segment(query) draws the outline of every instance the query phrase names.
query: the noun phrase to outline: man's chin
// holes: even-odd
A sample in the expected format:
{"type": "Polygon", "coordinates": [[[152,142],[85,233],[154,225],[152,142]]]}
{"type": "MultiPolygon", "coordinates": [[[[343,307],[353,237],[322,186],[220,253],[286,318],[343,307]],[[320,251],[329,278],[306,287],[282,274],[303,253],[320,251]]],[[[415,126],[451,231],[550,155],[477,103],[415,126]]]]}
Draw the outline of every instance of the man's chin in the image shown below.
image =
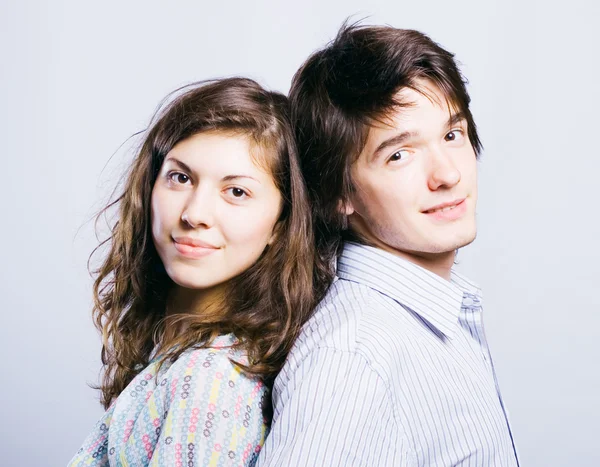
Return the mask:
{"type": "Polygon", "coordinates": [[[476,231],[475,231],[470,234],[466,235],[462,238],[456,240],[452,245],[447,248],[448,251],[455,251],[459,249],[463,248],[471,244],[475,240],[477,235],[476,231]]]}
{"type": "Polygon", "coordinates": [[[471,233],[462,235],[450,240],[447,238],[439,239],[433,242],[425,249],[424,253],[427,253],[437,255],[441,255],[455,252],[460,249],[469,245],[476,239],[476,230],[471,233]]]}

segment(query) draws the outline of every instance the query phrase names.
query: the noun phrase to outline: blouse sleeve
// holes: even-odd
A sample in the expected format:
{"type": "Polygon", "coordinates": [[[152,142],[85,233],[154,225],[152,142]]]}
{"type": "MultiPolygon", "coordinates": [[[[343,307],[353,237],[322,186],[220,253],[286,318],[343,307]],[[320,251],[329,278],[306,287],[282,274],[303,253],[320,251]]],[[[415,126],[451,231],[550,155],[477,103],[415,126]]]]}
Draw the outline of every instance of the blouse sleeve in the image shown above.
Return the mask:
{"type": "MultiPolygon", "coordinates": [[[[140,465],[186,467],[212,465],[242,466],[253,465],[264,442],[267,430],[262,408],[268,395],[261,380],[245,376],[229,359],[230,354],[227,348],[216,349],[210,348],[189,351],[183,354],[159,379],[158,387],[150,394],[142,410],[131,427],[125,450],[131,453],[136,452],[143,461],[140,465]]],[[[130,454],[124,457],[131,459],[130,454]]]]}
{"type": "Polygon", "coordinates": [[[68,467],[109,467],[108,452],[108,433],[111,420],[115,406],[113,404],[105,413],[96,425],[94,429],[85,440],[82,446],[68,464],[68,467]]]}

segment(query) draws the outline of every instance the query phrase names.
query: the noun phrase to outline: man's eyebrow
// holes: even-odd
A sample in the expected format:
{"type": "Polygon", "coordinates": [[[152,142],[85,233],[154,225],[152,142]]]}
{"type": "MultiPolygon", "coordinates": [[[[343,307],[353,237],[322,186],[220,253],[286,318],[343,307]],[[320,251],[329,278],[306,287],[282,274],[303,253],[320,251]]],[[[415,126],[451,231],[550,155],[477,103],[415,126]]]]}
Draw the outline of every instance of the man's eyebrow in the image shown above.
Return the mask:
{"type": "Polygon", "coordinates": [[[447,122],[447,127],[449,128],[458,124],[466,120],[466,115],[462,112],[459,112],[451,114],[447,122]]]}
{"type": "Polygon", "coordinates": [[[389,138],[380,143],[376,150],[372,153],[371,159],[372,161],[376,159],[384,150],[392,146],[396,146],[400,145],[413,138],[417,138],[420,134],[417,132],[405,131],[389,138]]]}

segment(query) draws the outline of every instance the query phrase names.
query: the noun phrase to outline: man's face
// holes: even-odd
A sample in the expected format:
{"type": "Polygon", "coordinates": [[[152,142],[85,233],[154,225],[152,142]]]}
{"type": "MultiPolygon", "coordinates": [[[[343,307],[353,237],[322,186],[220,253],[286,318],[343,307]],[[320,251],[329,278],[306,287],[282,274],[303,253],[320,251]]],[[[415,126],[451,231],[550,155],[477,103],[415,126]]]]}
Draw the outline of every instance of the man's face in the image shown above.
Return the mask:
{"type": "Polygon", "coordinates": [[[450,109],[442,92],[431,83],[422,81],[418,85],[425,91],[426,96],[411,89],[402,89],[397,96],[404,102],[412,102],[411,106],[401,109],[390,116],[389,127],[379,123],[371,129],[364,149],[351,169],[354,190],[345,208],[352,230],[371,244],[400,255],[405,254],[426,258],[435,258],[438,254],[450,253],[472,242],[476,235],[475,211],[477,196],[476,156],[467,134],[467,122],[457,111],[450,109]]]}

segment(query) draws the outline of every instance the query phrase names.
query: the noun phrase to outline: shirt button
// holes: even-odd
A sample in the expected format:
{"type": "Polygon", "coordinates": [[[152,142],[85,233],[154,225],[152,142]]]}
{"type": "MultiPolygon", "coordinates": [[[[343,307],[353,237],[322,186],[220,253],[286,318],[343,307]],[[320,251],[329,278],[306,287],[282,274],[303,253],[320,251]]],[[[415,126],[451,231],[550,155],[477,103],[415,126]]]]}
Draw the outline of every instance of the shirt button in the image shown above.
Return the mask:
{"type": "Polygon", "coordinates": [[[463,306],[467,307],[471,307],[474,303],[473,299],[469,297],[465,297],[463,300],[463,306]]]}

